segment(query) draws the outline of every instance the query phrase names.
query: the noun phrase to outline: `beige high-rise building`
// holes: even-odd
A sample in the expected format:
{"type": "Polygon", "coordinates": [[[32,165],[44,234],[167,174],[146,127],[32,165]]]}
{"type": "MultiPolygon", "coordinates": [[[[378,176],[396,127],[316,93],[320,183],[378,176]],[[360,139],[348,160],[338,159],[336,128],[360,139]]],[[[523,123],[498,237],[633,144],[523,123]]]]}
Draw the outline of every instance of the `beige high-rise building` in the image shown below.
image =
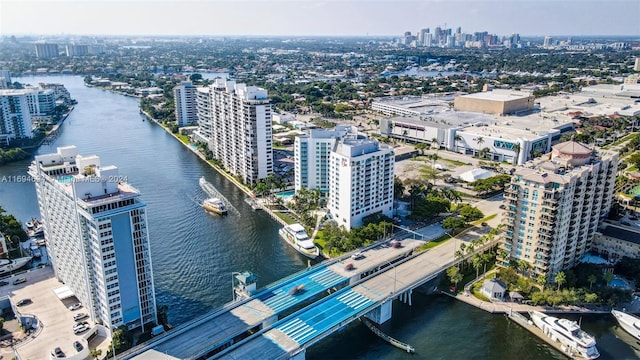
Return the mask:
{"type": "Polygon", "coordinates": [[[505,208],[503,217],[504,235],[501,241],[497,264],[501,266],[509,266],[510,261],[526,261],[530,266],[529,273],[533,276],[544,275],[552,277],[561,270],[574,266],[589,250],[599,222],[607,216],[613,200],[615,181],[619,154],[606,151],[594,151],[585,145],[574,141],[569,141],[552,146],[552,152],[535,161],[531,161],[516,170],[511,182],[505,190],[504,201],[505,208]]]}
{"type": "Polygon", "coordinates": [[[194,139],[207,143],[214,159],[218,159],[224,168],[234,175],[239,177],[245,184],[251,184],[266,177],[273,172],[272,131],[272,124],[271,105],[265,89],[240,83],[230,80],[216,79],[211,86],[203,88],[197,88],[196,100],[198,124],[198,129],[194,134],[194,139]]]}
{"type": "Polygon", "coordinates": [[[635,60],[634,67],[634,71],[636,71],[640,72],[640,57],[636,57],[635,60]]]}

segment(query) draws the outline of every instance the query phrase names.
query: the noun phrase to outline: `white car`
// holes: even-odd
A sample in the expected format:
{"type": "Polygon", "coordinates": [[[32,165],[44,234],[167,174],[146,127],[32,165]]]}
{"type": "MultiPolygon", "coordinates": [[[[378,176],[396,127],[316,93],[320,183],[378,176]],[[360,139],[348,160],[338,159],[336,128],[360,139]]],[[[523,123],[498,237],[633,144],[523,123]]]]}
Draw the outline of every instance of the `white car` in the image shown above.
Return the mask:
{"type": "Polygon", "coordinates": [[[356,260],[358,260],[364,258],[364,256],[361,252],[357,252],[351,255],[351,259],[356,260]]]}
{"type": "Polygon", "coordinates": [[[71,305],[68,308],[69,310],[74,311],[79,309],[83,306],[79,303],[75,303],[71,305]]]}
{"type": "Polygon", "coordinates": [[[86,331],[90,328],[88,324],[82,324],[79,326],[74,326],[74,334],[78,334],[82,333],[86,331]]]}

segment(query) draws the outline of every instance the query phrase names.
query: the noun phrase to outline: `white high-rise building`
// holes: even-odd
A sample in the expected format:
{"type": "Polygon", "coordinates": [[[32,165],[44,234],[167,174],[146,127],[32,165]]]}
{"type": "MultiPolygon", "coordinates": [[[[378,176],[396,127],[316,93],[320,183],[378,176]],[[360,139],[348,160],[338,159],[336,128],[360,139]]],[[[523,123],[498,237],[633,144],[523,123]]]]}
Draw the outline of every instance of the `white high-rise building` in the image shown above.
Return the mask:
{"type": "Polygon", "coordinates": [[[346,136],[335,144],[333,150],[330,154],[329,169],[329,199],[327,207],[339,226],[349,229],[363,224],[363,217],[377,213],[381,213],[389,217],[393,217],[394,155],[393,149],[376,141],[359,136],[346,136]]]}
{"type": "Polygon", "coordinates": [[[543,43],[543,47],[545,48],[549,48],[549,47],[553,46],[553,38],[550,36],[545,36],[543,43]]]}
{"type": "Polygon", "coordinates": [[[58,57],[59,55],[59,49],[57,44],[41,43],[37,43],[36,45],[35,43],[36,56],[39,58],[49,58],[58,57]]]}
{"type": "Polygon", "coordinates": [[[573,141],[568,141],[554,146],[550,157],[529,162],[517,169],[510,184],[505,188],[504,201],[505,207],[503,221],[505,231],[500,246],[498,265],[509,266],[510,260],[525,261],[531,265],[530,272],[534,278],[539,275],[554,276],[560,271],[574,266],[590,249],[592,240],[600,222],[607,216],[612,205],[619,154],[611,152],[603,151],[596,152],[584,145],[573,141]]]}
{"type": "Polygon", "coordinates": [[[197,123],[198,119],[197,115],[196,96],[197,90],[190,81],[186,81],[173,88],[174,93],[175,111],[176,121],[179,127],[197,123]]]}
{"type": "Polygon", "coordinates": [[[234,175],[240,177],[245,184],[250,184],[266,177],[273,172],[272,131],[272,121],[271,106],[266,90],[258,87],[237,84],[233,80],[217,79],[209,88],[197,88],[197,112],[199,129],[195,135],[196,139],[207,143],[213,154],[213,158],[219,160],[224,168],[234,175]]]}
{"type": "Polygon", "coordinates": [[[358,130],[349,126],[338,126],[333,130],[321,129],[310,130],[309,135],[297,136],[295,139],[294,151],[295,189],[297,191],[304,188],[311,190],[318,189],[325,194],[329,192],[329,164],[330,154],[337,140],[349,133],[356,134],[358,130]]]}
{"type": "Polygon", "coordinates": [[[154,288],[145,203],[140,200],[140,192],[126,182],[126,177],[121,176],[116,166],[101,166],[99,156],[79,156],[75,146],[58,147],[56,153],[36,156],[28,171],[35,181],[40,212],[44,223],[48,255],[51,260],[56,277],[67,286],[85,307],[94,321],[99,321],[112,330],[123,325],[131,329],[157,322],[154,288]]]}
{"type": "Polygon", "coordinates": [[[31,95],[29,90],[19,90],[5,89],[0,91],[0,142],[5,143],[12,139],[19,138],[30,138],[33,136],[31,115],[29,109],[29,100],[31,95]]]}

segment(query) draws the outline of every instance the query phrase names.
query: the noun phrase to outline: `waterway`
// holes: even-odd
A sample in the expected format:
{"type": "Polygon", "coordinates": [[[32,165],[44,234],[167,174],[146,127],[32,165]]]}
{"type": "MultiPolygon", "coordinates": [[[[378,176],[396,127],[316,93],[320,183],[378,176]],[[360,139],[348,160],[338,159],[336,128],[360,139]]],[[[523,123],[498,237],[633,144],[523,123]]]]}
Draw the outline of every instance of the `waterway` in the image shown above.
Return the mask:
{"type": "MultiPolygon", "coordinates": [[[[58,137],[52,144],[40,147],[38,153],[54,152],[57,146],[76,145],[81,154],[98,154],[103,165],[112,164],[117,166],[130,183],[141,191],[143,199],[147,204],[154,277],[158,305],[169,305],[169,320],[175,326],[231,301],[231,272],[250,270],[258,276],[259,287],[306,268],[307,260],[288,247],[277,235],[278,225],[263,212],[254,212],[243,200],[245,195],[158,126],[143,119],[138,110],[137,100],[98,89],[84,87],[82,77],[75,76],[17,78],[13,80],[25,83],[62,82],[79,103],[64,124],[58,137]],[[238,209],[238,214],[221,217],[206,214],[198,204],[206,197],[197,182],[202,175],[238,209]]],[[[407,358],[452,359],[490,358],[505,359],[563,359],[561,355],[503,316],[489,314],[446,297],[415,294],[413,307],[395,302],[393,319],[382,327],[390,335],[415,347],[416,355],[411,356],[385,343],[374,335],[363,325],[356,322],[311,348],[307,353],[308,359],[403,359],[407,358]]],[[[640,357],[630,344],[640,347],[619,330],[610,316],[589,316],[582,319],[582,327],[596,336],[603,359],[635,359],[640,357]]],[[[0,205],[23,222],[39,216],[34,186],[28,182],[0,183],[0,205]]],[[[29,160],[0,167],[0,176],[25,176],[29,160]]]]}

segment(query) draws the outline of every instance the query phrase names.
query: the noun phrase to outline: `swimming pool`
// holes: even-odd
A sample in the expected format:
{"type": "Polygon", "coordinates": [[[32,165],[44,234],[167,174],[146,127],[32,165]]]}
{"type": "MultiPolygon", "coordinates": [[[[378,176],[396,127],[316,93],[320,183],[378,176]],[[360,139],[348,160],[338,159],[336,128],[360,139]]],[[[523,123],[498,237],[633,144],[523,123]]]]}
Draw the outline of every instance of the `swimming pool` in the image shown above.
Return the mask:
{"type": "Polygon", "coordinates": [[[608,285],[611,287],[626,289],[630,289],[632,288],[630,284],[624,279],[617,276],[613,276],[615,277],[610,281],[608,285]]]}
{"type": "Polygon", "coordinates": [[[295,196],[295,190],[291,190],[289,191],[278,193],[275,195],[279,198],[283,198],[292,197],[294,194],[295,196]]]}

